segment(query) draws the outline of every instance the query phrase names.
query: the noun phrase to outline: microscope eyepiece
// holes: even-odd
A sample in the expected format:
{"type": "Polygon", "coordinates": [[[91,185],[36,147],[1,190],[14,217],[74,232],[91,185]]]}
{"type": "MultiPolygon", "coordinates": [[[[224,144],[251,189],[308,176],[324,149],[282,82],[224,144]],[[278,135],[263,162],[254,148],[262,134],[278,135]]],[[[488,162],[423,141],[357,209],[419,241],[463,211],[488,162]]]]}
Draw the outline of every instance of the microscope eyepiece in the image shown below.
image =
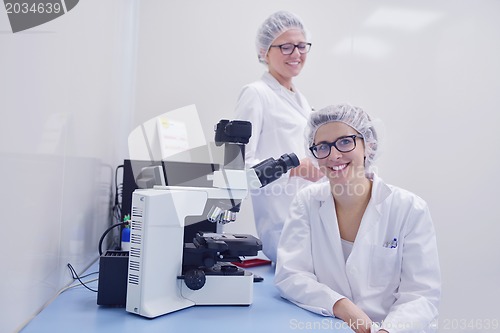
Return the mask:
{"type": "Polygon", "coordinates": [[[285,173],[289,170],[296,167],[300,165],[300,162],[297,156],[293,153],[289,154],[285,154],[281,156],[278,160],[278,162],[283,163],[286,168],[285,173]]]}
{"type": "Polygon", "coordinates": [[[300,161],[294,153],[282,155],[279,159],[269,158],[263,161],[252,167],[253,168],[263,187],[281,177],[285,173],[289,170],[300,165],[300,161]]]}

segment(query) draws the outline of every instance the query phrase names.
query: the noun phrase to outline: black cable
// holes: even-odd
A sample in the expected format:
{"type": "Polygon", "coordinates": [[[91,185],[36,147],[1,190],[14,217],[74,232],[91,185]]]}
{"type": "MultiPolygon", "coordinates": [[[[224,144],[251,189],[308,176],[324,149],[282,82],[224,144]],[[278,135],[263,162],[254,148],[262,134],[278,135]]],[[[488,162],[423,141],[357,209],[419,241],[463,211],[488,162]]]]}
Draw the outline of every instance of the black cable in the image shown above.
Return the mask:
{"type": "Polygon", "coordinates": [[[121,167],[123,170],[124,166],[125,165],[120,165],[116,167],[115,172],[115,205],[118,205],[119,203],[118,199],[119,195],[119,187],[117,178],[118,172],[118,171],[121,167]]]}
{"type": "MultiPolygon", "coordinates": [[[[114,188],[115,192],[112,200],[113,200],[111,207],[110,213],[110,217],[112,226],[105,231],[102,236],[99,242],[99,254],[102,255],[102,243],[107,233],[116,226],[121,225],[121,224],[114,225],[117,223],[121,223],[122,219],[121,199],[123,190],[123,183],[118,184],[118,177],[119,169],[124,169],[124,165],[119,165],[115,168],[114,179],[114,188]]],[[[114,237],[111,246],[114,247],[116,244],[117,248],[119,243],[114,237]]]]}
{"type": "Polygon", "coordinates": [[[67,266],[70,270],[72,274],[72,276],[74,280],[77,279],[81,284],[82,285],[89,290],[94,292],[98,292],[98,291],[91,288],[86,285],[81,279],[78,275],[73,267],[69,262],[67,265],[67,266]]]}
{"type": "Polygon", "coordinates": [[[81,279],[85,278],[91,275],[94,275],[100,273],[97,271],[90,273],[80,276],[81,279]]]}
{"type": "Polygon", "coordinates": [[[99,254],[102,255],[103,253],[102,248],[102,244],[106,235],[114,228],[118,226],[121,226],[128,225],[129,222],[127,221],[128,222],[123,222],[117,223],[111,226],[105,230],[101,237],[99,241],[98,250],[99,248],[99,254]]]}
{"type": "Polygon", "coordinates": [[[113,208],[113,216],[119,223],[122,219],[121,212],[121,208],[122,204],[120,199],[122,195],[123,189],[123,183],[118,184],[118,172],[119,168],[124,169],[124,165],[120,165],[116,167],[115,172],[115,195],[113,208]]]}

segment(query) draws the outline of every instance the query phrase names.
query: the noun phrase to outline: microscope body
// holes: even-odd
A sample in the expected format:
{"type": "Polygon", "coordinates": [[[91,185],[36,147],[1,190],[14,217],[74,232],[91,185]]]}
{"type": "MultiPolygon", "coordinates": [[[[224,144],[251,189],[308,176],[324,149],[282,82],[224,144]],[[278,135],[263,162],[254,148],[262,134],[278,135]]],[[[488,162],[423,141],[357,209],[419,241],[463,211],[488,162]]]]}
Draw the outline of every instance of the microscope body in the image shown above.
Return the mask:
{"type": "Polygon", "coordinates": [[[241,124],[236,124],[237,137],[231,130],[232,121],[217,124],[216,139],[222,140],[220,134],[217,130],[223,131],[222,142],[226,147],[226,154],[231,156],[222,169],[213,172],[213,187],[154,186],[154,188],[137,190],[133,193],[130,225],[131,231],[127,287],[126,311],[146,317],[151,318],[196,305],[251,305],[253,298],[253,274],[228,263],[240,260],[240,256],[255,256],[262,247],[261,241],[250,235],[199,232],[192,243],[184,243],[184,227],[187,220],[194,216],[202,216],[215,223],[222,224],[234,221],[241,202],[248,194],[250,189],[260,188],[300,164],[294,154],[284,155],[277,161],[270,159],[250,169],[244,169],[244,145],[249,140],[241,137],[241,124]],[[237,142],[229,142],[235,137],[237,142]]]}
{"type": "Polygon", "coordinates": [[[131,226],[131,246],[130,250],[126,310],[146,317],[152,318],[188,307],[196,305],[214,305],[218,304],[233,305],[247,305],[252,303],[253,287],[253,275],[246,271],[244,275],[227,276],[223,275],[207,275],[205,285],[196,291],[188,288],[184,280],[179,278],[183,274],[184,236],[184,221],[187,216],[200,215],[204,212],[207,201],[211,198],[216,199],[229,199],[229,197],[242,199],[246,196],[247,190],[228,190],[213,188],[178,187],[152,188],[133,192],[131,226]]]}

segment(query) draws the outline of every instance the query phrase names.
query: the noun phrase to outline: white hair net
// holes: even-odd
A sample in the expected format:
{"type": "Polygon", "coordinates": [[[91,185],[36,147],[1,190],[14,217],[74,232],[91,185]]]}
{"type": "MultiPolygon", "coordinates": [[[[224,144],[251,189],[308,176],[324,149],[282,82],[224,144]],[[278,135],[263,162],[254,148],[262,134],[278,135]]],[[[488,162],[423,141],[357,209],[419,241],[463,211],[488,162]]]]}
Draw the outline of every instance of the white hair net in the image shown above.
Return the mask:
{"type": "Polygon", "coordinates": [[[366,174],[370,173],[370,171],[377,154],[379,146],[377,133],[375,129],[374,124],[369,115],[362,108],[346,104],[340,104],[336,105],[330,105],[318,111],[315,111],[310,114],[308,125],[306,129],[306,149],[312,157],[312,154],[308,148],[314,145],[314,138],[319,127],[327,123],[334,122],[341,122],[346,124],[356,130],[363,138],[365,145],[365,164],[366,174]]]}
{"type": "Polygon", "coordinates": [[[267,64],[265,59],[271,45],[277,37],[286,31],[292,29],[298,29],[302,31],[307,41],[307,33],[300,18],[294,14],[286,11],[278,11],[269,16],[260,27],[257,34],[256,45],[259,62],[267,64]]]}

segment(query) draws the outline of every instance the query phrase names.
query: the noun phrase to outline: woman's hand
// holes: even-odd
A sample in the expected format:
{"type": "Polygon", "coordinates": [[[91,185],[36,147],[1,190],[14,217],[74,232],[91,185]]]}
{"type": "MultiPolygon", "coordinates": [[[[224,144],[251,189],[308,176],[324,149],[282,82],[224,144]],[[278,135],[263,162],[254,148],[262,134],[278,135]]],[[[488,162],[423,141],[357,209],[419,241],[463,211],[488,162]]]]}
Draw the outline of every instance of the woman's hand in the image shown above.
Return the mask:
{"type": "Polygon", "coordinates": [[[349,325],[349,327],[357,333],[371,333],[372,320],[357,306],[348,299],[344,298],[336,302],[333,307],[333,312],[336,317],[341,319],[349,325]]]}
{"type": "Polygon", "coordinates": [[[301,160],[300,161],[300,165],[297,167],[290,170],[290,176],[300,177],[306,180],[313,182],[315,182],[322,178],[324,175],[311,161],[309,158],[305,158],[301,160]]]}

